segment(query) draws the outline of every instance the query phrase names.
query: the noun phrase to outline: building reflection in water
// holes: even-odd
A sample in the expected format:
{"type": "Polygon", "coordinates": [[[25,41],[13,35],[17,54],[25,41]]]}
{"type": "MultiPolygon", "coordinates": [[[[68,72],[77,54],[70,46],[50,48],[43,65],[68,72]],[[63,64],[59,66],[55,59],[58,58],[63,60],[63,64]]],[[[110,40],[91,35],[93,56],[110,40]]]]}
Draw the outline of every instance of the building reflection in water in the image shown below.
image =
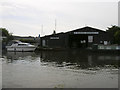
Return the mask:
{"type": "Polygon", "coordinates": [[[119,55],[115,53],[116,54],[112,53],[113,54],[109,53],[111,54],[107,53],[98,53],[85,51],[81,51],[73,50],[75,51],[71,51],[57,52],[42,52],[41,55],[42,60],[40,61],[45,62],[54,62],[57,66],[61,67],[74,65],[75,66],[77,67],[75,68],[82,68],[82,69],[90,67],[103,67],[109,65],[113,65],[114,67],[118,67],[118,62],[120,61],[120,57],[119,55]]]}

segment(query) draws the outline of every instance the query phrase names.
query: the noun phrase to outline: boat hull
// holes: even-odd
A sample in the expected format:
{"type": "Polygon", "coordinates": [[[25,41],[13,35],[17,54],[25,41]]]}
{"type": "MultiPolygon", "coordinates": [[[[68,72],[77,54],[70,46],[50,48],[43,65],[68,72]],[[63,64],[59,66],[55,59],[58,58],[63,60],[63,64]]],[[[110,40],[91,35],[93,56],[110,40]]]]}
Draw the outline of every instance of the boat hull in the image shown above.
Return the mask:
{"type": "Polygon", "coordinates": [[[35,47],[11,47],[10,46],[6,47],[7,49],[7,51],[11,51],[16,52],[14,51],[22,52],[29,51],[33,51],[37,48],[35,47]]]}

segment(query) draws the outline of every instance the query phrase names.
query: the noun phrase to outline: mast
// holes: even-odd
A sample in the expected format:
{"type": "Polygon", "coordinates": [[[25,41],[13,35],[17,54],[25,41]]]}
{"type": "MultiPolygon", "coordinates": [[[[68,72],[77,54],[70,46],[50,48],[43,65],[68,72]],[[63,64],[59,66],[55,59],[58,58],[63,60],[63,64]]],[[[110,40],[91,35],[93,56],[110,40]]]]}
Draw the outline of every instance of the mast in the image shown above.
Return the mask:
{"type": "Polygon", "coordinates": [[[41,35],[43,35],[43,25],[41,25],[41,35]]]}
{"type": "Polygon", "coordinates": [[[55,30],[56,32],[56,27],[57,23],[56,25],[57,22],[55,18],[55,30]]]}

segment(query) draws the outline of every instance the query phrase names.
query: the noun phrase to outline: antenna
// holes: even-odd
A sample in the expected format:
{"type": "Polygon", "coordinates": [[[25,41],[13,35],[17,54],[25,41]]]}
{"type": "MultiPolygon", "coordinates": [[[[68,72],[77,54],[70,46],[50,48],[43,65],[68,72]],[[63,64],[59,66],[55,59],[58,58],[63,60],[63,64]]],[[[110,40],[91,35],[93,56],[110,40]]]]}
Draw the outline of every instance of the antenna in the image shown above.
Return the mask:
{"type": "Polygon", "coordinates": [[[41,25],[41,36],[43,33],[43,25],[41,25]]]}
{"type": "Polygon", "coordinates": [[[55,18],[55,30],[56,32],[56,27],[57,23],[56,25],[57,21],[55,18]]]}

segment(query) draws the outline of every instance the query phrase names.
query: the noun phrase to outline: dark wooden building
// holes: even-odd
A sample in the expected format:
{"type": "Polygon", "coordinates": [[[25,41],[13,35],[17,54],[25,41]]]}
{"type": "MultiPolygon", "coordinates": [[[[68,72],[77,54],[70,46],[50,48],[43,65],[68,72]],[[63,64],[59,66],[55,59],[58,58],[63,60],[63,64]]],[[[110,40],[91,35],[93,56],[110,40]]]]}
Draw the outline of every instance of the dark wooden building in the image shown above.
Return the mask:
{"type": "Polygon", "coordinates": [[[89,47],[93,45],[94,44],[106,44],[104,45],[110,44],[112,39],[106,31],[105,33],[105,31],[90,27],[86,26],[88,27],[85,27],[78,29],[70,31],[65,33],[61,33],[49,35],[42,37],[41,38],[41,45],[42,47],[57,48],[78,48],[89,47]]]}

